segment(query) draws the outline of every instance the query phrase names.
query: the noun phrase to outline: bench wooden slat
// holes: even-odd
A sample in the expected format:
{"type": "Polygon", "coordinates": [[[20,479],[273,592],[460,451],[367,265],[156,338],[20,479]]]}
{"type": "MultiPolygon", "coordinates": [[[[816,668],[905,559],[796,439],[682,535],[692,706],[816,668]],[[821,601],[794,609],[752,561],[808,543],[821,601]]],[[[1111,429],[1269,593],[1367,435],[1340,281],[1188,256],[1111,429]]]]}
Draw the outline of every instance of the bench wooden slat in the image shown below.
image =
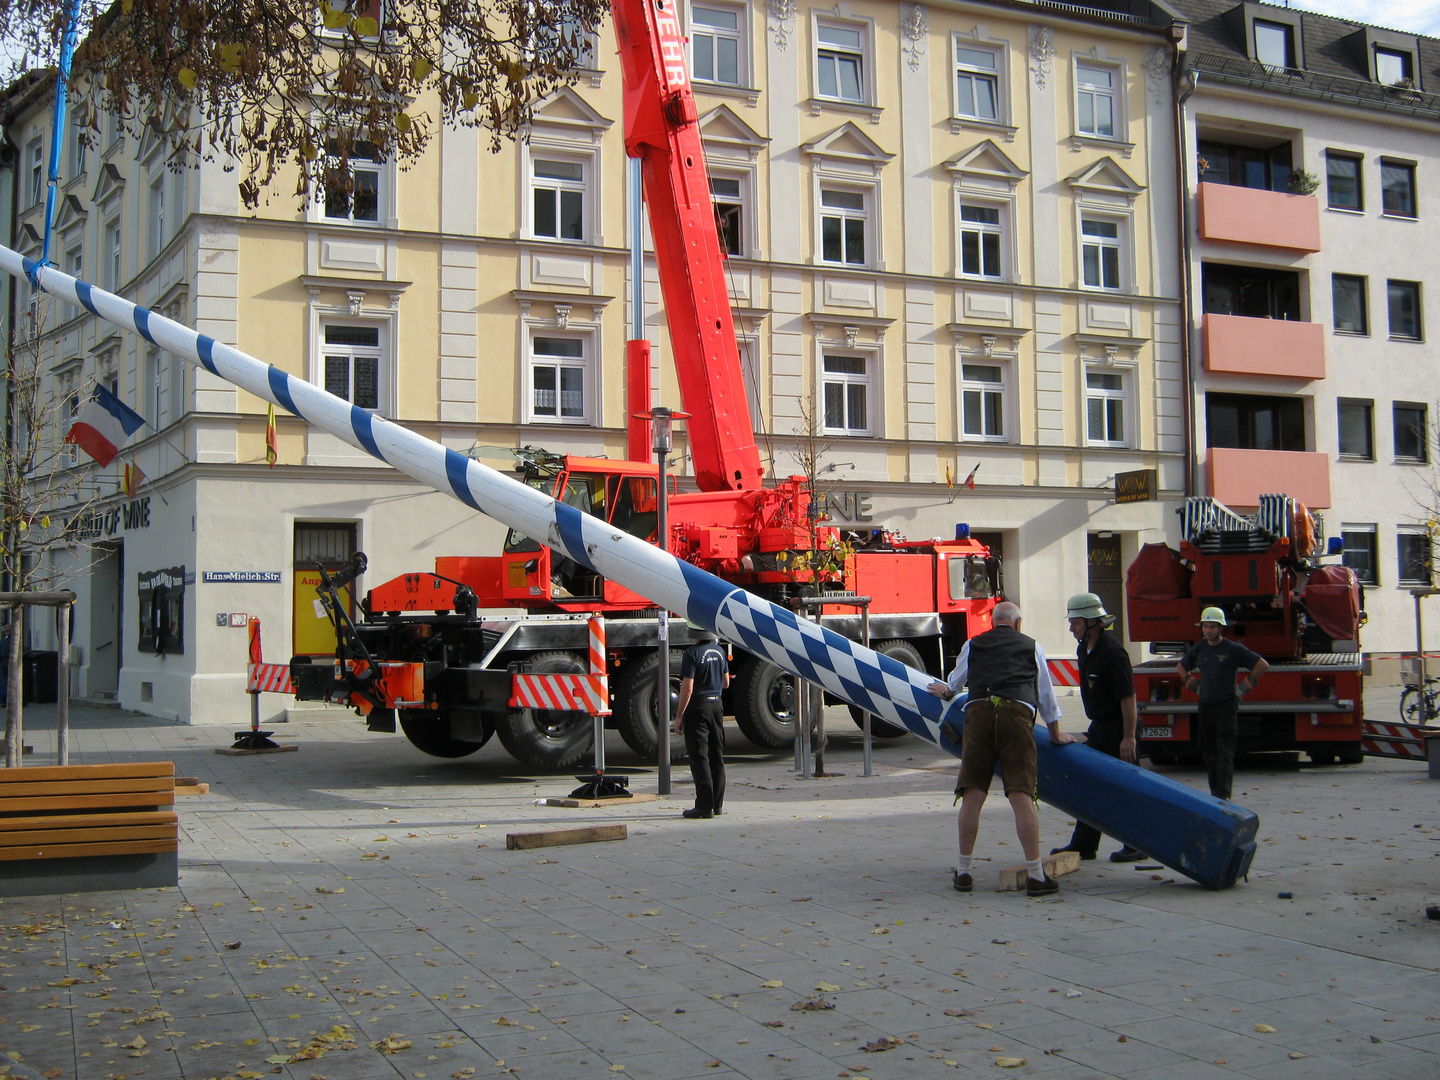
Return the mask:
{"type": "Polygon", "coordinates": [[[147,806],[156,807],[174,804],[174,788],[162,791],[92,795],[35,797],[10,800],[0,799],[0,810],[11,813],[35,811],[147,806]]]}
{"type": "Polygon", "coordinates": [[[129,840],[113,842],[28,846],[8,849],[0,860],[7,861],[68,857],[106,856],[177,852],[178,848],[178,837],[165,839],[129,840]]]}
{"type": "Polygon", "coordinates": [[[11,783],[24,783],[50,780],[122,778],[127,777],[174,777],[174,763],[168,761],[93,765],[46,766],[0,769],[0,793],[5,790],[4,785],[11,783]]]}
{"type": "Polygon", "coordinates": [[[133,810],[113,813],[64,814],[0,817],[0,844],[4,844],[6,831],[45,828],[80,828],[98,825],[130,825],[173,824],[178,822],[178,814],[172,810],[137,811],[133,810]]]}
{"type": "Polygon", "coordinates": [[[0,860],[16,858],[10,853],[17,848],[44,847],[55,853],[64,853],[77,844],[131,840],[178,840],[178,829],[176,825],[157,824],[153,825],[103,826],[57,830],[41,829],[7,833],[0,837],[0,860]]]}
{"type": "Polygon", "coordinates": [[[171,780],[151,777],[132,778],[29,782],[11,783],[0,789],[0,809],[11,799],[35,796],[92,794],[173,790],[175,786],[171,780]]]}

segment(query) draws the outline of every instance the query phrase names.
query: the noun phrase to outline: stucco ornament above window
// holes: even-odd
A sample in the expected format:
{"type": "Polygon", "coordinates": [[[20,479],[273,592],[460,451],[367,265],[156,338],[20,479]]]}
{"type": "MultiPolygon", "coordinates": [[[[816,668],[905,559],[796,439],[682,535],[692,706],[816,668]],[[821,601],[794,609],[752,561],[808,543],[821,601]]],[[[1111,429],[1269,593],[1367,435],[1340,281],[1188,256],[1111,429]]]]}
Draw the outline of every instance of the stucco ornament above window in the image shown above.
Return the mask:
{"type": "Polygon", "coordinates": [[[1159,105],[1164,103],[1169,89],[1171,65],[1168,50],[1161,46],[1151,46],[1146,53],[1145,67],[1148,87],[1152,104],[1159,105]]]}
{"type": "Polygon", "coordinates": [[[928,23],[927,10],[924,6],[916,4],[909,7],[904,16],[901,27],[906,43],[902,48],[908,66],[912,71],[919,69],[921,57],[925,54],[928,34],[928,23]]]}
{"type": "Polygon", "coordinates": [[[797,10],[797,0],[767,0],[767,11],[772,25],[768,28],[774,37],[777,49],[782,52],[786,51],[792,34],[797,10]]]}
{"type": "Polygon", "coordinates": [[[1037,87],[1043,89],[1051,70],[1051,64],[1054,54],[1054,33],[1051,28],[1044,26],[1032,27],[1029,46],[1031,62],[1030,69],[1037,87]]]}

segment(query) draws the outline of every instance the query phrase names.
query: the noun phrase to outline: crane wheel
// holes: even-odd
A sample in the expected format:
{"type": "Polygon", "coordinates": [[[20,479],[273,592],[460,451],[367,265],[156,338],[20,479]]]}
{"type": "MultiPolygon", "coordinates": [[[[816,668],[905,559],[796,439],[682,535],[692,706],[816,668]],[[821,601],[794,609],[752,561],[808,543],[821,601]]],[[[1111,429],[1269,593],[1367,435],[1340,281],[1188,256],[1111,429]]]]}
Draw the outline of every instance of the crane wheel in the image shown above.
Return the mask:
{"type": "MultiPolygon", "coordinates": [[[[903,639],[890,639],[871,646],[876,652],[922,671],[925,670],[923,659],[913,645],[903,639]]],[[[871,733],[874,738],[894,739],[911,733],[908,729],[891,724],[871,714],[871,733]]],[[[852,719],[858,728],[864,729],[863,711],[851,704],[849,710],[852,719]]]]}
{"type": "Polygon", "coordinates": [[[731,687],[731,701],[737,725],[748,740],[757,746],[772,749],[782,749],[792,746],[795,738],[798,703],[795,679],[792,675],[770,662],[751,655],[737,653],[731,687]]]}
{"type": "MultiPolygon", "coordinates": [[[[627,658],[616,680],[616,688],[612,699],[617,729],[626,745],[642,759],[651,762],[656,761],[658,752],[657,717],[659,649],[634,654],[627,658]]],[[[673,724],[679,693],[682,650],[671,648],[669,656],[670,706],[669,715],[673,724]]],[[[669,743],[671,761],[678,761],[685,757],[684,738],[671,732],[669,743]]]]}
{"type": "MultiPolygon", "coordinates": [[[[558,769],[570,767],[582,759],[591,749],[593,738],[592,717],[584,711],[508,709],[497,723],[497,732],[504,748],[518,761],[537,768],[558,769]]],[[[530,672],[540,674],[588,674],[588,666],[584,657],[565,651],[548,651],[530,655],[530,672]]]]}
{"type": "Polygon", "coordinates": [[[453,759],[467,756],[479,750],[488,739],[477,742],[463,741],[451,738],[449,720],[443,711],[429,711],[417,709],[398,709],[397,716],[399,725],[407,740],[417,749],[428,755],[442,758],[453,759]]]}

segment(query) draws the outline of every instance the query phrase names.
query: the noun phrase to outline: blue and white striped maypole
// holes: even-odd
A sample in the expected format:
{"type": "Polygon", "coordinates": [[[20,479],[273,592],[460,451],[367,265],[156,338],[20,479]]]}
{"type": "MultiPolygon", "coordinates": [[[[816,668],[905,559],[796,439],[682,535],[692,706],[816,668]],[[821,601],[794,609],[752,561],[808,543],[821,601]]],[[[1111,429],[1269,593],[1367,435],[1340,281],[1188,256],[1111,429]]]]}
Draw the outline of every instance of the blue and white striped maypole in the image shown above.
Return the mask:
{"type": "MultiPolygon", "coordinates": [[[[534,539],[582,565],[715,632],[753,654],[958,756],[960,746],[940,734],[943,718],[958,732],[964,722],[959,708],[928,693],[929,675],[870,649],[723,580],[495,470],[181,324],[0,246],[0,270],[17,277],[29,276],[39,288],[236,385],[534,539]]],[[[1258,820],[1253,813],[1080,746],[1054,747],[1040,737],[1040,797],[1214,889],[1229,886],[1248,864],[1258,820]]]]}

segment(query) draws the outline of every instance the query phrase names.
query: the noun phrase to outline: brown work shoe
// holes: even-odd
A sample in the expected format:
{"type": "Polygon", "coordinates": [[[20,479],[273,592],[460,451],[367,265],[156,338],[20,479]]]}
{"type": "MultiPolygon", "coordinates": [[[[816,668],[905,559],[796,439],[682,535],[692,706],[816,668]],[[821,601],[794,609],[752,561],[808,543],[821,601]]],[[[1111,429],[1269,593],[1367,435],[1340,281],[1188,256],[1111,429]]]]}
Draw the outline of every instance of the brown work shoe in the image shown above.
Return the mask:
{"type": "Polygon", "coordinates": [[[1048,877],[1038,879],[1031,877],[1027,877],[1026,890],[1027,898],[1038,898],[1058,893],[1059,887],[1058,882],[1048,877]]]}

